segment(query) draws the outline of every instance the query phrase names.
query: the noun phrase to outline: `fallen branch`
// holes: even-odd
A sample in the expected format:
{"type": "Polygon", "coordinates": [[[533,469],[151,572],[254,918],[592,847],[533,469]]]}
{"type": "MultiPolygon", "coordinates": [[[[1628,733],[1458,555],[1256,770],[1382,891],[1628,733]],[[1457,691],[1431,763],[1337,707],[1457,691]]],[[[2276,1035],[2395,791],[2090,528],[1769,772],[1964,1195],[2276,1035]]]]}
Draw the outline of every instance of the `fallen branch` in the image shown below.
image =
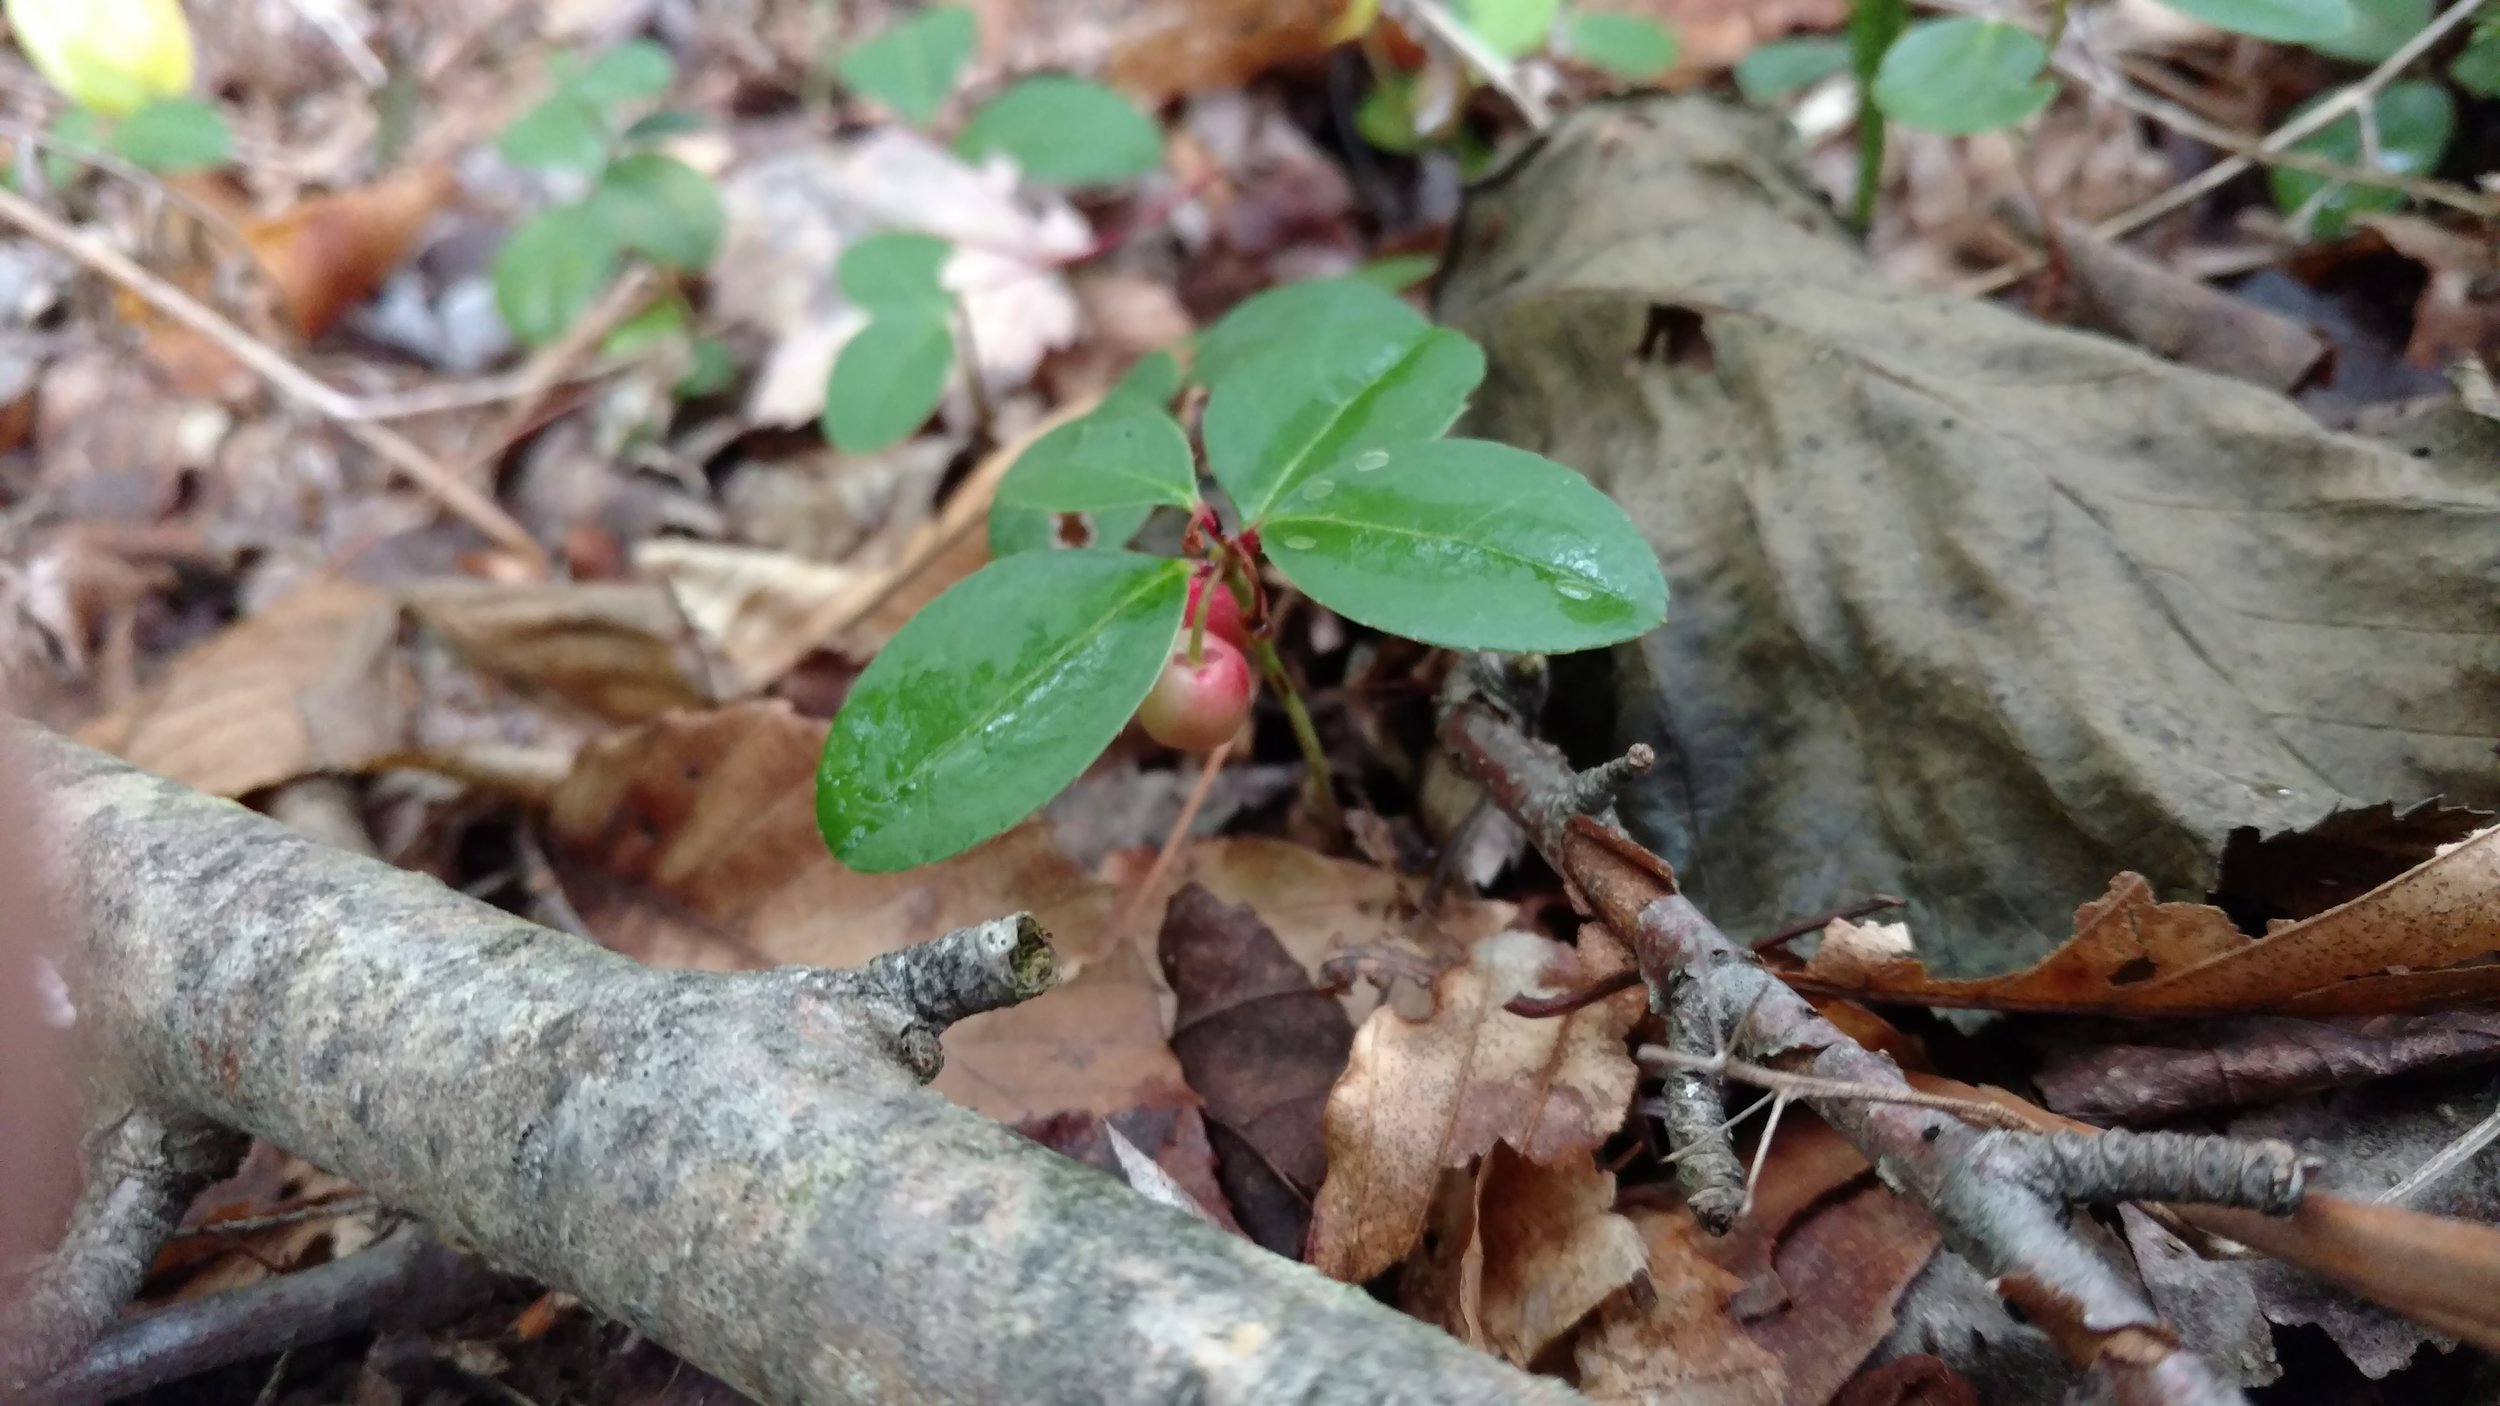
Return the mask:
{"type": "MultiPolygon", "coordinates": [[[[1861,1047],[1715,926],[1678,891],[1670,868],[1624,836],[1613,820],[1611,786],[1621,780],[1622,765],[1575,773],[1556,748],[1527,736],[1507,695],[1514,677],[1496,662],[1479,658],[1454,673],[1439,734],[1457,761],[1523,828],[1588,911],[1631,944],[1655,1008],[1668,1014],[1684,1074],[1715,1082],[1725,1057],[1825,1082],[1800,1097],[1872,1163],[1887,1186],[1929,1211],[1949,1247],[1969,1261],[2093,1378],[2104,1400],[2150,1403],[2215,1403],[2241,1400],[2238,1390],[2184,1348],[2130,1281],[2089,1247],[2066,1223],[2069,1200],[2152,1196],[2171,1201],[2226,1196],[2278,1213],[2299,1200],[2298,1168],[2272,1149],[2187,1138],[2148,1157],[2136,1146],[1975,1127],[1946,1109],[1866,1095],[1878,1091],[1917,1096],[1892,1060],[1861,1047]]],[[[1689,1197],[1707,1223],[1689,1170],[1695,1162],[1724,1163],[1716,1150],[1678,1164],[1689,1197]]],[[[1741,1185],[1711,1188],[1713,1208],[1742,1198],[1741,1185]]],[[[1670,1120],[1670,1134],[1701,1114],[1670,1120]]],[[[1726,1135],[1715,1103],[1708,1118],[1726,1135]]]]}
{"type": "Polygon", "coordinates": [[[99,1083],[138,1103],[262,1136],[426,1220],[445,1242],[579,1298],[762,1402],[1290,1400],[1309,1403],[1567,1402],[1578,1399],[1245,1241],[1215,1231],[925,1091],[947,1024],[1037,994],[1052,978],[1048,940],[1027,917],[996,919],[842,972],[800,967],[730,974],[655,970],[465,898],[422,876],[312,843],[253,813],[145,775],[46,732],[10,725],[44,816],[45,868],[71,941],[71,984],[99,1083]]]}

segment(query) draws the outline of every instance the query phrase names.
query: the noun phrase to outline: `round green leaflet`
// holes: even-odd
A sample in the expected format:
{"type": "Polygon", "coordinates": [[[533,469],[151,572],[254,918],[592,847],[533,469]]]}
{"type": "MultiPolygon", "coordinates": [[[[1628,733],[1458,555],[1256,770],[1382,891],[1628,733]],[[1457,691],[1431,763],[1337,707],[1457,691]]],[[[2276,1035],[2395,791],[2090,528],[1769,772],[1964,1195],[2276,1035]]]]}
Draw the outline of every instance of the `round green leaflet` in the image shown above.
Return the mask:
{"type": "Polygon", "coordinates": [[[937,114],[977,42],[977,22],[971,10],[958,6],[939,6],[897,22],[845,54],[835,69],[846,87],[883,102],[910,123],[926,125],[937,114]]]}
{"type": "Polygon", "coordinates": [[[1155,168],[1162,160],[1162,132],[1124,96],[1100,84],[1060,75],[1045,75],[1020,81],[972,116],[956,139],[957,152],[974,160],[996,152],[1012,158],[1028,179],[1043,185],[1078,186],[1126,181],[1155,168]]]}
{"type": "MultiPolygon", "coordinates": [[[[2390,85],[2371,102],[2378,137],[2377,168],[2392,172],[2425,174],[2439,167],[2455,129],[2455,104],[2445,87],[2431,80],[2407,80],[2390,85]]],[[[2278,166],[2267,173],[2276,204],[2287,214],[2311,209],[2310,232],[2325,240],[2340,235],[2354,216],[2401,206],[2405,195],[2392,189],[2339,182],[2315,173],[2278,166]]],[[[2296,144],[2295,149],[2319,154],[2348,165],[2363,165],[2359,116],[2347,115],[2296,144]]],[[[2323,96],[2293,110],[2295,117],[2315,106],[2323,96]]]]}
{"type": "Polygon", "coordinates": [[[1265,553],[1293,584],[1322,604],[1365,625],[1441,647],[1547,652],[1594,648],[1641,635],[1663,620],[1668,593],[1655,554],[1614,503],[1577,474],[1536,454],[1486,441],[1444,440],[1367,450],[1330,468],[1288,493],[1261,530],[1265,553]]]}
{"type": "Polygon", "coordinates": [[[710,181],[678,159],[655,153],[639,153],[621,157],[606,168],[592,197],[592,204],[606,219],[621,244],[668,268],[698,272],[711,266],[725,232],[726,214],[719,191],[710,181]]]}
{"type": "Polygon", "coordinates": [[[882,649],[852,689],[829,734],[817,782],[819,828],[836,856],[858,872],[890,872],[945,858],[1004,831],[1056,795],[1102,752],[1151,688],[1177,638],[1190,569],[1186,562],[1118,551],[1087,549],[1023,554],[991,563],[926,606],[882,649]]]}
{"type": "Polygon", "coordinates": [[[2049,55],[2041,38],[2004,22],[1965,17],[1923,21],[1908,28],[1885,54],[1871,88],[1874,101],[1886,116],[1903,125],[1946,134],[1966,135],[2012,127],[2045,106],[2057,90],[2054,82],[2041,76],[2049,55]]]}
{"type": "Polygon", "coordinates": [[[872,452],[900,441],[925,423],[938,406],[954,359],[954,342],[944,318],[902,315],[872,321],[841,348],[828,382],[822,428],[827,440],[848,453],[872,452]]]}
{"type": "Polygon", "coordinates": [[[1405,329],[1374,323],[1353,325],[1324,340],[1276,344],[1253,356],[1212,391],[1201,426],[1208,467],[1233,500],[1245,523],[1258,524],[1307,477],[1361,451],[1439,436],[1454,423],[1486,371],[1482,351],[1461,333],[1427,326],[1405,329]]]}
{"type": "Polygon", "coordinates": [[[551,208],[520,227],[506,242],[491,265],[498,309],[514,336],[528,345],[544,345],[558,338],[579,320],[614,272],[621,251],[607,222],[583,204],[551,208]]]}
{"type": "Polygon", "coordinates": [[[1428,325],[1422,315],[1393,293],[1359,276],[1300,281],[1264,291],[1242,302],[1201,335],[1191,370],[1191,381],[1212,388],[1228,378],[1253,357],[1281,341],[1316,344],[1377,326],[1399,331],[1416,331],[1428,325]]]}

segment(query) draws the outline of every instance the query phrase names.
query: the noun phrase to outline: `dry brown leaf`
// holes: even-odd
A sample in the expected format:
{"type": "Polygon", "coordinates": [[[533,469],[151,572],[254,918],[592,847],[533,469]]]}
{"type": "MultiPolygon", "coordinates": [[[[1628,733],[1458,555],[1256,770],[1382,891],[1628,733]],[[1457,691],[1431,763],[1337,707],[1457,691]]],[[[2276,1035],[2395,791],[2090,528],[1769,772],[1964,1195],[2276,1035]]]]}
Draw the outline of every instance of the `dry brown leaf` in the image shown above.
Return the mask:
{"type": "Polygon", "coordinates": [[[675,709],[703,707],[716,700],[711,661],[668,590],[658,585],[560,582],[509,585],[450,580],[411,588],[403,595],[410,613],[480,672],[533,693],[558,698],[611,722],[641,722],[675,709]]]}
{"type": "Polygon", "coordinates": [[[1487,1346],[1517,1364],[1526,1365],[1645,1269],[1648,1252],[1638,1226],[1613,1210],[1617,1178],[1585,1159],[1540,1167],[1498,1142],[1487,1155],[1477,1183],[1476,1237],[1482,1249],[1480,1319],[1487,1346]]]}
{"type": "MultiPolygon", "coordinates": [[[[1375,866],[1329,857],[1305,846],[1265,837],[1236,837],[1199,842],[1183,849],[1152,891],[1139,897],[1139,911],[1160,912],[1183,886],[1195,883],[1227,903],[1248,904],[1315,982],[1329,957],[1366,945],[1419,946],[1426,953],[1454,957],[1511,925],[1517,905],[1495,900],[1445,898],[1420,932],[1413,933],[1418,882],[1375,866]]],[[[1155,856],[1139,852],[1115,855],[1104,867],[1106,877],[1126,888],[1143,879],[1155,856]]],[[[1341,997],[1352,1019],[1364,1019],[1378,1004],[1377,992],[1360,986],[1341,997]]]]}
{"type": "Polygon", "coordinates": [[[238,797],[318,771],[351,771],[403,744],[417,687],[400,654],[400,607],[394,594],[346,578],[326,578],[307,585],[179,656],[153,689],[79,731],[80,740],[120,755],[134,765],[217,796],[238,797]]]}
{"type": "Polygon", "coordinates": [[[1680,1210],[1635,1212],[1634,1217],[1648,1248],[1649,1294],[1619,1293],[1600,1307],[1594,1322],[1575,1347],[1581,1390],[1594,1401],[1632,1406],[1786,1406],[1786,1378],[1779,1361],[1738,1328],[1729,1310],[1743,1283],[1704,1258],[1697,1245],[1703,1234],[1689,1213],[1680,1210]]]}
{"type": "Polygon", "coordinates": [[[770,686],[791,668],[793,642],[805,639],[808,619],[867,575],[862,569],[824,563],[789,553],[680,538],[652,538],[634,545],[631,558],[638,573],[666,584],[689,619],[724,665],[723,690],[728,697],[750,696],[770,686]]]}
{"type": "Polygon", "coordinates": [[[375,185],[308,197],[286,210],[246,226],[244,235],[297,331],[307,339],[318,336],[348,310],[371,295],[403,261],[457,185],[448,166],[439,162],[409,168],[375,185]]]}
{"type": "Polygon", "coordinates": [[[1514,997],[1578,989],[1629,964],[1621,949],[1578,951],[1527,933],[1502,933],[1477,943],[1466,962],[1445,972],[1434,987],[1435,1009],[1427,1019],[1411,1022],[1384,1006],[1359,1029],[1346,1071],[1332,1091],[1325,1117],[1330,1167],[1314,1207],[1309,1259],[1325,1273],[1349,1281],[1367,1280],[1408,1255],[1421,1235],[1435,1185],[1443,1168],[1462,1166],[1503,1140],[1539,1164],[1589,1155],[1622,1123],[1636,1077],[1624,1040],[1644,1009],[1641,992],[1626,992],[1557,1020],[1513,1016],[1502,1007],[1514,997]]]}
{"type": "Polygon", "coordinates": [[[652,964],[722,970],[789,964],[849,966],[945,931],[1017,910],[1031,911],[1051,932],[1071,981],[1031,1002],[962,1022],[944,1037],[949,1061],[936,1087],[970,1107],[1009,1121],[1072,1108],[1103,1112],[1190,1100],[1164,1038],[1159,987],[1142,953],[1103,943],[1113,892],[1051,849],[1046,825],[1029,824],[951,860],[901,873],[867,875],[845,870],[824,848],[814,816],[814,775],[826,728],[777,703],[748,703],[705,713],[680,714],[588,745],[549,809],[546,846],[571,902],[590,931],[608,946],[652,964]]]}
{"type": "Polygon", "coordinates": [[[2500,966],[2484,960],[2500,948],[2500,829],[2486,832],[2345,904],[2253,940],[2237,931],[2220,910],[2196,903],[2157,903],[2142,876],[2121,873],[2105,896],[2078,909],[2075,936],[2031,968],[1997,977],[1958,981],[1934,979],[1899,943],[1844,921],[1827,928],[1825,944],[1795,980],[1808,989],[1866,999],[1941,1006],[2146,1016],[2265,1014],[2372,1015],[2415,1012],[2480,1003],[2500,995],[2500,966]]]}

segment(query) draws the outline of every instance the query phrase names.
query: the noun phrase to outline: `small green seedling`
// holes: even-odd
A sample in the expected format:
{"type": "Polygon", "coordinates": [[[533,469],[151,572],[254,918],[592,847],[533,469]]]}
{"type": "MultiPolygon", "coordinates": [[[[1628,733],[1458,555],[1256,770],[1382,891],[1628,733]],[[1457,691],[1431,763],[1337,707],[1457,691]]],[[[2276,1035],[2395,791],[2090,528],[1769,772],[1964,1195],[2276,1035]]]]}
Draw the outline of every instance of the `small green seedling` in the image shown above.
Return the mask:
{"type": "Polygon", "coordinates": [[[604,53],[585,67],[560,73],[556,91],[505,129],[497,144],[502,156],[516,166],[570,174],[589,183],[586,196],[544,211],[518,228],[497,255],[492,272],[498,307],[512,334],[530,346],[551,343],[573,327],[611,281],[626,254],[637,254],[666,269],[700,273],[716,258],[727,221],[720,194],[709,178],[653,147],[695,124],[686,114],[651,108],[673,83],[675,65],[665,50],[647,41],[633,41],[604,53]]]}
{"type": "Polygon", "coordinates": [[[1207,392],[1198,447],[1166,407],[1172,388],[1159,369],[1132,378],[1090,413],[1037,439],[1000,481],[992,524],[1089,519],[1097,542],[1120,541],[1104,524],[1166,507],[1186,514],[1180,559],[1063,541],[1060,533],[994,561],[940,596],[905,625],[862,673],[832,726],[818,777],[818,822],[834,854],[858,871],[895,871],[953,855],[1018,823],[1076,778],[1135,714],[1163,741],[1202,750],[1235,735],[1251,701],[1251,665],[1278,695],[1327,805],[1325,758],[1271,643],[1265,567],[1340,615],[1392,634],[1451,648],[1554,652],[1595,648],[1643,634],[1663,619],[1667,591],[1653,550],[1609,499],[1573,472],[1538,455],[1497,443],[1443,438],[1485,373],[1481,350],[1371,283],[1349,278],[1286,286],[1249,300],[1202,337],[1191,375],[1207,392]],[[1218,493],[1201,491],[1200,454],[1218,493]]]}
{"type": "MultiPolygon", "coordinates": [[[[828,441],[847,452],[868,453],[897,443],[926,423],[939,404],[957,355],[954,299],[939,278],[953,250],[945,241],[922,234],[896,232],[872,236],[846,249],[837,268],[838,285],[871,319],[842,349],[828,378],[821,426],[828,441]]],[[[1163,143],[1154,123],[1125,98],[1102,84],[1045,74],[1013,84],[964,120],[953,142],[967,159],[1006,158],[1036,185],[1073,187],[1119,183],[1158,167],[1163,143]]],[[[926,126],[940,116],[977,44],[977,23],[970,9],[938,5],[891,25],[843,54],[834,71],[847,90],[883,105],[913,125],[926,126]]]]}
{"type": "MultiPolygon", "coordinates": [[[[1497,56],[1514,60],[1542,52],[1590,68],[1620,83],[1638,83],[1655,79],[1674,66],[1680,49],[1674,32],[1642,15],[1546,0],[1461,0],[1452,6],[1453,17],[1497,56]]],[[[1470,170],[1489,162],[1492,150],[1457,121],[1465,93],[1450,94],[1422,112],[1424,81],[1387,61],[1385,47],[1368,37],[1362,51],[1372,66],[1374,83],[1354,111],[1356,129],[1370,145],[1402,155],[1445,142],[1470,170]]],[[[1377,5],[1338,32],[1369,32],[1378,14],[1377,5]]],[[[1472,71],[1461,68],[1462,82],[1473,83],[1472,71]]]]}

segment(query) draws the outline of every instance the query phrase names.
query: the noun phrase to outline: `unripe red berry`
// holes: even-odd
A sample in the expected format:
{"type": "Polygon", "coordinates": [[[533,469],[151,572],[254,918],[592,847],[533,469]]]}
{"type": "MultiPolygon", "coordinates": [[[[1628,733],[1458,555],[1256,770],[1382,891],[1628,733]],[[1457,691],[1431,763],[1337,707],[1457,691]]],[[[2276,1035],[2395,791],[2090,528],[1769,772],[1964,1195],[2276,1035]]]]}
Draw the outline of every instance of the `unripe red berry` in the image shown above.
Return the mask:
{"type": "Polygon", "coordinates": [[[1221,639],[1241,650],[1248,649],[1247,631],[1241,616],[1239,604],[1232,591],[1217,578],[1202,576],[1191,580],[1183,628],[1182,642],[1184,650],[1193,623],[1198,619],[1202,598],[1209,602],[1205,626],[1205,636],[1221,639]]]}
{"type": "Polygon", "coordinates": [[[1186,635],[1176,643],[1167,664],[1137,712],[1137,718],[1149,735],[1165,745],[1189,751],[1208,751],[1234,737],[1249,714],[1254,686],[1248,662],[1241,650],[1209,630],[1196,663],[1189,661],[1186,635]]]}

